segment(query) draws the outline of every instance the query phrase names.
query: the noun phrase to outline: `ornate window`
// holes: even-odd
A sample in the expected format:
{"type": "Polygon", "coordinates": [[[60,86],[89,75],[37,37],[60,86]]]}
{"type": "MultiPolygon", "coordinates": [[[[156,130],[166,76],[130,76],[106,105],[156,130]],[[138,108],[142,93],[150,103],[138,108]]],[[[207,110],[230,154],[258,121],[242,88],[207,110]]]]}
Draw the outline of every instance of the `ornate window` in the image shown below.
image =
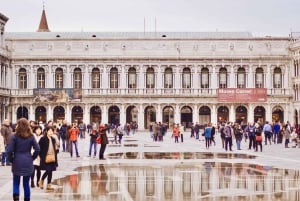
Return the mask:
{"type": "Polygon", "coordinates": [[[19,89],[27,89],[27,74],[26,69],[22,68],[19,70],[19,89]]]}
{"type": "Polygon", "coordinates": [[[98,68],[94,68],[92,71],[92,76],[91,74],[92,81],[91,79],[92,88],[100,88],[100,70],[98,68]]]}
{"type": "Polygon", "coordinates": [[[255,87],[258,88],[264,88],[264,73],[262,68],[257,68],[255,74],[255,87]]]}
{"type": "Polygon", "coordinates": [[[37,73],[37,88],[45,88],[45,70],[42,68],[38,68],[37,73]]]}
{"type": "Polygon", "coordinates": [[[219,88],[227,88],[227,72],[226,68],[221,68],[219,72],[219,88]]]}
{"type": "Polygon", "coordinates": [[[273,80],[273,87],[276,88],[282,88],[282,74],[281,69],[277,67],[277,68],[274,69],[273,80]]]}
{"type": "Polygon", "coordinates": [[[63,88],[63,72],[62,68],[57,68],[55,71],[55,88],[63,88]]]}
{"type": "Polygon", "coordinates": [[[205,68],[201,69],[201,88],[209,88],[209,72],[208,68],[205,68]]]}
{"type": "Polygon", "coordinates": [[[237,72],[237,88],[245,88],[246,86],[246,73],[244,68],[239,68],[237,72]]]}
{"type": "Polygon", "coordinates": [[[189,68],[185,68],[183,69],[182,80],[182,88],[191,88],[191,72],[189,68]]]}
{"type": "Polygon", "coordinates": [[[165,69],[164,80],[164,88],[173,88],[173,73],[171,68],[167,68],[165,69]]]}
{"type": "Polygon", "coordinates": [[[111,68],[110,73],[110,88],[114,89],[118,88],[118,72],[117,68],[113,67],[115,68],[111,68]]]}
{"type": "Polygon", "coordinates": [[[128,74],[128,88],[136,88],[137,78],[136,73],[136,69],[132,67],[130,69],[129,67],[128,74]]]}
{"type": "Polygon", "coordinates": [[[148,68],[146,74],[146,88],[154,88],[155,84],[154,69],[152,68],[148,68]]]}
{"type": "Polygon", "coordinates": [[[74,78],[74,82],[73,85],[74,83],[74,88],[77,89],[81,89],[82,87],[82,73],[80,68],[76,68],[75,70],[74,68],[74,76],[73,74],[74,78]]]}

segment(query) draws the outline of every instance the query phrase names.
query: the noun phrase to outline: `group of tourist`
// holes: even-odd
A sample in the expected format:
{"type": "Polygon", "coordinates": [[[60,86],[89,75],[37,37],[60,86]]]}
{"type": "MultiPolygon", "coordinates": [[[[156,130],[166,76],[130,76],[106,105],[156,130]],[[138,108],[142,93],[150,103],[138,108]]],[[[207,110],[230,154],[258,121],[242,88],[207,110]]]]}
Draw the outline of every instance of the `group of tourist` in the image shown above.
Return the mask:
{"type": "MultiPolygon", "coordinates": [[[[28,120],[24,118],[20,118],[16,125],[12,126],[9,120],[5,119],[1,128],[0,142],[1,162],[1,166],[11,166],[13,175],[13,201],[19,201],[20,189],[20,181],[22,176],[23,181],[24,197],[24,201],[30,201],[30,187],[33,188],[37,186],[42,189],[44,188],[44,181],[47,180],[46,190],[49,191],[54,190],[51,184],[53,171],[56,171],[58,164],[58,155],[61,141],[63,152],[70,152],[70,156],[73,157],[73,145],[75,148],[76,157],[80,157],[78,150],[78,139],[85,135],[85,129],[83,134],[76,123],[68,124],[65,120],[61,126],[56,125],[52,120],[48,121],[46,124],[28,120]],[[45,172],[41,174],[43,170],[45,172]]],[[[107,133],[106,133],[109,128],[108,124],[100,124],[98,129],[94,129],[98,132],[94,133],[97,138],[101,138],[99,156],[99,160],[105,160],[104,155],[105,150],[108,143],[107,133]]],[[[93,155],[96,156],[96,147],[93,155]]]]}

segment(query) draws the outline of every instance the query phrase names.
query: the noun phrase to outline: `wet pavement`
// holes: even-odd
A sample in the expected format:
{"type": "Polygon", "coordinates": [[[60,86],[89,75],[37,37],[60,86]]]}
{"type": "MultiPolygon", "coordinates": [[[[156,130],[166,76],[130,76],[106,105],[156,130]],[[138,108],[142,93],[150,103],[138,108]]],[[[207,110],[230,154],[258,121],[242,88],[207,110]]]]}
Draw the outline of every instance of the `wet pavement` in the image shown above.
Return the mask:
{"type": "MultiPolygon", "coordinates": [[[[105,156],[106,160],[99,160],[98,158],[88,157],[89,139],[80,139],[79,144],[80,158],[71,158],[69,153],[63,152],[59,153],[59,166],[53,177],[54,191],[50,192],[37,188],[32,188],[32,200],[46,201],[59,200],[76,200],[80,201],[87,200],[128,201],[171,201],[175,200],[182,201],[205,200],[223,201],[264,200],[287,200],[300,201],[300,163],[299,158],[300,148],[292,148],[286,149],[283,144],[265,145],[262,152],[256,152],[247,149],[247,144],[243,141],[241,150],[235,150],[235,145],[233,152],[225,152],[221,146],[219,136],[216,136],[217,144],[209,149],[205,148],[204,141],[197,141],[186,133],[184,143],[175,144],[169,134],[164,138],[164,142],[153,142],[147,132],[140,132],[134,136],[125,136],[122,144],[110,144],[107,148],[105,156]]],[[[9,166],[0,167],[0,201],[12,200],[12,177],[9,166]]],[[[24,191],[21,187],[21,200],[23,200],[24,191]]]]}

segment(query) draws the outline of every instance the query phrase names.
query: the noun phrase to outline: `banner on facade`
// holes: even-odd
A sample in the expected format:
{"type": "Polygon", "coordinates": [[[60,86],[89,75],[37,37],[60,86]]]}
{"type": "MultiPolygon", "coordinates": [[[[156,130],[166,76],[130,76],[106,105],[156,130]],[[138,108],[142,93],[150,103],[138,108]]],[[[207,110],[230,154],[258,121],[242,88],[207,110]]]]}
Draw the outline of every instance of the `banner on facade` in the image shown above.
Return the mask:
{"type": "Polygon", "coordinates": [[[221,102],[230,102],[234,103],[245,102],[266,102],[267,100],[267,92],[266,88],[221,88],[217,90],[218,101],[221,102]]]}
{"type": "Polygon", "coordinates": [[[33,89],[34,99],[35,102],[48,102],[63,103],[71,101],[81,101],[82,97],[82,90],[80,89],[76,89],[66,88],[62,89],[48,88],[39,89],[41,88],[37,89],[33,89]]]}

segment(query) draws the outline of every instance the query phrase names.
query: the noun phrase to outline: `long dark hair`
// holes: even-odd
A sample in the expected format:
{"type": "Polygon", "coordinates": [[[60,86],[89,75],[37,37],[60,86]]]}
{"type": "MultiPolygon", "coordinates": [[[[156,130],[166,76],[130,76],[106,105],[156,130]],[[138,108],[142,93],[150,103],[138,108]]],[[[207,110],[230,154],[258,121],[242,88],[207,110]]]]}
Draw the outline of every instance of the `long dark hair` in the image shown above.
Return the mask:
{"type": "Polygon", "coordinates": [[[21,137],[22,138],[28,138],[32,136],[33,135],[32,132],[29,122],[26,118],[20,118],[17,123],[16,128],[16,135],[21,137]]]}

